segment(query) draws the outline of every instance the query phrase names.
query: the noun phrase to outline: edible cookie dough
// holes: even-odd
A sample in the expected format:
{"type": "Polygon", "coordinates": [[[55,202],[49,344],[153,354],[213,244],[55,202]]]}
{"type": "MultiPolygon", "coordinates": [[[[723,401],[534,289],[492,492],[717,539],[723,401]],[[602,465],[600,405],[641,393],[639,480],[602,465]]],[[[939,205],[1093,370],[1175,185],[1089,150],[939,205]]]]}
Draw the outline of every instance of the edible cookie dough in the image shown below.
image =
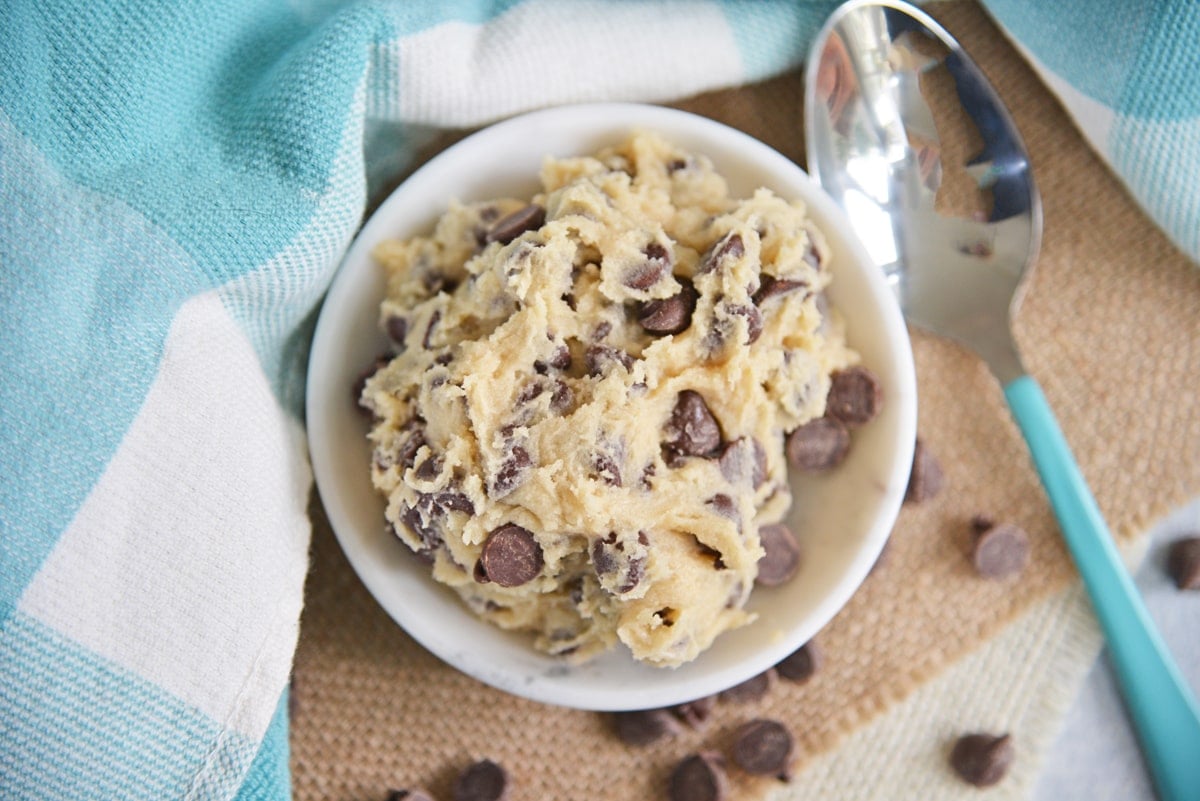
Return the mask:
{"type": "Polygon", "coordinates": [[[451,204],[431,235],[382,243],[374,254],[388,274],[381,319],[395,352],[365,383],[359,403],[373,415],[373,481],[387,499],[387,519],[399,538],[430,564],[433,577],[456,590],[476,613],[502,627],[531,632],[542,650],[584,660],[622,641],[639,661],[672,667],[693,659],[721,634],[752,619],[744,608],[758,573],[761,529],[780,522],[789,506],[784,435],[824,413],[831,373],[855,362],[835,321],[825,319],[821,294],[829,279],[827,247],[800,204],[763,190],[736,200],[708,161],[647,132],[592,157],[545,159],[541,191],[534,198],[451,204]]]}

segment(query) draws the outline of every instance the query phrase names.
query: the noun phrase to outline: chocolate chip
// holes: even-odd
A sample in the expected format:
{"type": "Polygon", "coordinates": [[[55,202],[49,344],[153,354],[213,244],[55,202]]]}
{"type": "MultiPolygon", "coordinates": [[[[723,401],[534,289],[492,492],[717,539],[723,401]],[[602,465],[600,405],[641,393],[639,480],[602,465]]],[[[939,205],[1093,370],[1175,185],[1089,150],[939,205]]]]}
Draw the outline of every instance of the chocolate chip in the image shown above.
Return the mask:
{"type": "Polygon", "coordinates": [[[511,449],[509,455],[501,464],[492,481],[489,494],[493,497],[500,498],[508,494],[526,478],[532,462],[527,450],[519,445],[514,445],[511,449]]]}
{"type": "Polygon", "coordinates": [[[394,314],[390,314],[385,321],[385,329],[387,334],[393,343],[403,348],[405,343],[408,331],[408,321],[405,317],[394,314]]]}
{"type": "Polygon", "coordinates": [[[550,367],[560,370],[566,370],[570,368],[572,361],[571,353],[569,347],[565,344],[560,344],[555,350],[552,356],[546,361],[538,360],[534,362],[534,367],[536,372],[543,374],[547,373],[547,368],[550,367]]]}
{"type": "Polygon", "coordinates": [[[503,768],[491,760],[485,759],[471,765],[460,774],[454,786],[453,795],[455,801],[500,801],[505,798],[507,787],[507,774],[503,768]]]}
{"type": "Polygon", "coordinates": [[[480,562],[484,574],[490,580],[504,587],[516,587],[524,584],[539,576],[543,566],[542,550],[532,532],[520,526],[510,523],[493,530],[486,539],[483,545],[480,562]]]}
{"type": "Polygon", "coordinates": [[[727,262],[736,260],[744,255],[745,250],[742,238],[739,233],[730,233],[713,245],[702,259],[697,268],[697,274],[709,273],[719,266],[724,267],[727,262]]]}
{"type": "Polygon", "coordinates": [[[433,796],[427,791],[421,788],[414,788],[412,789],[398,789],[392,790],[388,793],[386,801],[434,801],[433,796]]]}
{"type": "Polygon", "coordinates": [[[679,704],[671,708],[672,713],[692,729],[702,729],[706,727],[710,719],[716,703],[716,696],[707,696],[679,704]]]}
{"type": "MultiPolygon", "coordinates": [[[[610,532],[606,538],[593,540],[591,552],[593,567],[607,589],[618,594],[624,594],[633,590],[640,582],[644,574],[646,560],[644,556],[631,556],[625,553],[626,549],[624,542],[618,539],[616,532],[610,532]],[[610,580],[603,580],[610,576],[614,577],[610,580]]],[[[643,532],[639,532],[638,539],[641,544],[646,545],[648,540],[643,532]]]]}
{"type": "Polygon", "coordinates": [[[761,275],[759,288],[753,295],[753,301],[756,305],[760,306],[767,301],[808,287],[808,282],[801,280],[779,279],[765,273],[761,275]]]}
{"type": "Polygon", "coordinates": [[[537,204],[530,204],[509,214],[497,221],[488,231],[486,237],[487,242],[498,242],[502,244],[508,244],[526,231],[535,230],[541,227],[545,221],[545,209],[537,204]]]}
{"type": "Polygon", "coordinates": [[[736,732],[733,747],[733,761],[746,772],[758,775],[773,775],[785,780],[789,774],[793,747],[793,738],[788,729],[780,722],[767,719],[756,719],[742,725],[736,732]]]}
{"type": "Polygon", "coordinates": [[[643,329],[649,333],[658,335],[677,334],[687,329],[691,322],[697,300],[697,293],[690,282],[682,281],[681,291],[668,298],[652,300],[640,304],[638,311],[638,319],[643,329]]]}
{"type": "Polygon", "coordinates": [[[672,264],[670,253],[664,246],[657,242],[650,242],[644,250],[646,260],[632,268],[623,276],[622,281],[624,285],[637,290],[645,290],[651,287],[670,271],[672,264]]]}
{"type": "Polygon", "coordinates": [[[797,573],[801,559],[801,550],[795,535],[786,525],[780,524],[762,526],[759,530],[759,536],[764,552],[758,563],[758,572],[754,583],[763,586],[778,586],[790,580],[797,573]]]}
{"type": "Polygon", "coordinates": [[[718,465],[724,478],[731,483],[749,482],[756,490],[766,480],[767,472],[766,451],[756,438],[741,437],[723,446],[718,459],[718,465]]]}
{"type": "Polygon", "coordinates": [[[622,487],[622,478],[619,464],[611,455],[603,453],[598,453],[594,455],[592,466],[595,473],[599,479],[609,486],[622,487]]]}
{"type": "Polygon", "coordinates": [[[834,372],[831,377],[831,385],[826,404],[827,415],[836,418],[851,428],[864,424],[877,416],[882,405],[882,391],[878,380],[870,370],[860,366],[850,368],[834,372]]]}
{"type": "Polygon", "coordinates": [[[789,461],[797,470],[825,470],[838,466],[844,459],[850,447],[850,435],[845,426],[838,420],[828,417],[822,417],[800,426],[788,435],[786,441],[786,450],[789,461]]]}
{"type": "Polygon", "coordinates": [[[735,520],[739,518],[738,510],[735,502],[729,495],[723,494],[717,494],[707,500],[706,504],[713,508],[716,513],[724,517],[735,520]]]}
{"type": "Polygon", "coordinates": [[[984,787],[996,784],[1006,775],[1015,757],[1011,736],[1007,734],[997,736],[985,733],[973,733],[961,737],[956,741],[950,756],[950,763],[956,773],[966,782],[978,787],[984,787]]]}
{"type": "Polygon", "coordinates": [[[815,641],[810,641],[796,650],[775,665],[775,669],[780,677],[793,683],[803,683],[807,681],[820,669],[823,662],[823,655],[815,641]]]}
{"type": "Polygon", "coordinates": [[[920,503],[932,498],[940,492],[944,483],[944,477],[940,464],[936,458],[924,444],[921,439],[917,439],[915,444],[912,468],[904,500],[906,502],[920,503]]]}
{"type": "Polygon", "coordinates": [[[1026,532],[1018,526],[1009,523],[993,524],[976,535],[972,553],[972,561],[980,576],[991,579],[1002,579],[1020,573],[1027,564],[1029,555],[1029,542],[1026,532]]]}
{"type": "Polygon", "coordinates": [[[721,432],[718,424],[701,395],[693,390],[683,390],[679,394],[666,429],[669,438],[664,444],[672,457],[693,456],[706,456],[715,452],[721,446],[721,432]]]}
{"type": "Polygon", "coordinates": [[[767,670],[719,693],[720,700],[737,703],[747,703],[759,700],[768,694],[775,683],[776,677],[774,669],[768,668],[767,670]]]}
{"type": "Polygon", "coordinates": [[[614,728],[618,737],[627,744],[637,746],[645,746],[664,738],[677,735],[683,730],[679,722],[667,709],[650,709],[615,713],[613,717],[614,728]]]}
{"type": "Polygon", "coordinates": [[[759,339],[763,331],[764,324],[762,314],[756,306],[750,305],[735,305],[729,307],[728,312],[733,315],[746,317],[747,323],[747,345],[752,344],[759,339]]]}
{"type": "Polygon", "coordinates": [[[550,403],[550,409],[555,412],[561,414],[570,408],[573,402],[574,397],[573,392],[568,384],[560,379],[556,380],[550,403]]]}
{"type": "Polygon", "coordinates": [[[443,491],[427,496],[422,496],[422,500],[427,497],[431,499],[430,503],[443,512],[451,510],[473,515],[475,511],[473,503],[467,495],[452,491],[443,491]]]}
{"type": "Polygon", "coordinates": [[[670,776],[668,794],[670,801],[724,801],[728,795],[727,780],[723,765],[723,758],[716,752],[707,751],[690,755],[679,762],[670,776]]]}
{"type": "Polygon", "coordinates": [[[425,349],[430,349],[434,330],[441,318],[441,310],[434,310],[431,315],[427,328],[422,340],[422,344],[425,349]]]}
{"type": "Polygon", "coordinates": [[[607,374],[613,365],[619,365],[626,371],[631,370],[634,362],[633,357],[624,350],[606,345],[598,344],[589,346],[585,352],[585,360],[588,376],[597,377],[607,374]]]}
{"type": "Polygon", "coordinates": [[[1200,536],[1190,536],[1178,539],[1172,543],[1168,552],[1167,565],[1169,573],[1178,589],[1183,590],[1200,590],[1200,536]]]}
{"type": "Polygon", "coordinates": [[[442,461],[438,456],[430,455],[417,466],[414,472],[416,478],[426,481],[429,481],[435,478],[440,474],[442,466],[442,461]]]}

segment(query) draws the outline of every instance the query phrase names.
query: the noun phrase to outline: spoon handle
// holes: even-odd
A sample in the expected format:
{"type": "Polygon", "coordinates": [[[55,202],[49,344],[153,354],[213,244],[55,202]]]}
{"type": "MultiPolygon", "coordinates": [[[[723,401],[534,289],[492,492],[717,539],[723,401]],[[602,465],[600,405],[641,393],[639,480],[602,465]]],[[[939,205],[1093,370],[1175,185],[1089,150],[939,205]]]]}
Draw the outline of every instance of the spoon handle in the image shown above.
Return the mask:
{"type": "Polygon", "coordinates": [[[1022,431],[1073,558],[1105,635],[1108,651],[1161,801],[1182,801],[1200,799],[1200,709],[1193,694],[1171,658],[1145,608],[1115,546],[1104,521],[1038,383],[1027,374],[1004,386],[1005,397],[1022,431]]]}

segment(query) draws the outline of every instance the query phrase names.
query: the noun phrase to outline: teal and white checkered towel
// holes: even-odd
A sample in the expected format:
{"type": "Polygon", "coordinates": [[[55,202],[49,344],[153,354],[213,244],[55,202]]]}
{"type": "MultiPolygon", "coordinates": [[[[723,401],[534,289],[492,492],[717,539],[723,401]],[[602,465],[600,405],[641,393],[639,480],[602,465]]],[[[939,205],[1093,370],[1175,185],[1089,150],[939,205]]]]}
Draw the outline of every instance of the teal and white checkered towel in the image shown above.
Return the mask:
{"type": "MultiPolygon", "coordinates": [[[[285,798],[288,794],[286,688],[297,632],[309,534],[306,506],[310,485],[300,413],[306,345],[318,303],[361,219],[369,188],[399,170],[430,127],[473,126],[546,104],[591,100],[661,101],[766,77],[798,64],[833,3],[678,1],[347,2],[299,0],[157,2],[153,0],[0,2],[0,721],[0,798],[285,798]]],[[[992,0],[990,6],[1047,77],[1099,151],[1179,245],[1195,258],[1200,248],[1200,4],[992,0]]]]}

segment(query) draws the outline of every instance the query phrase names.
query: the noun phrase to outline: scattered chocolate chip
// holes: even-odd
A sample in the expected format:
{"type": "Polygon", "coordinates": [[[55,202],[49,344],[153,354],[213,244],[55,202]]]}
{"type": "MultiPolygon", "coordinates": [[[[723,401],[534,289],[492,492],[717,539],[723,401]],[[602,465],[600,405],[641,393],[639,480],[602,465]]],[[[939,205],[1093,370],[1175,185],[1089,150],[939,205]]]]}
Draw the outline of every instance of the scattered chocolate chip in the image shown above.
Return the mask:
{"type": "Polygon", "coordinates": [[[956,741],[950,756],[950,763],[956,773],[966,782],[978,787],[984,787],[996,784],[1004,777],[1014,761],[1015,753],[1010,734],[998,736],[985,733],[973,733],[961,737],[956,741]]]}
{"type": "Polygon", "coordinates": [[[746,772],[758,775],[773,775],[785,780],[789,776],[793,745],[793,738],[788,729],[778,721],[766,719],[756,719],[742,725],[736,732],[733,747],[733,761],[746,772]]]}
{"type": "Polygon", "coordinates": [[[760,285],[753,295],[753,301],[756,305],[760,306],[767,301],[808,287],[808,282],[801,280],[779,279],[765,273],[760,276],[760,285]]]}
{"type": "Polygon", "coordinates": [[[810,641],[792,653],[776,664],[775,669],[780,677],[793,683],[803,683],[810,679],[820,668],[823,662],[823,655],[815,641],[810,641]]]}
{"type": "Polygon", "coordinates": [[[869,422],[878,414],[882,404],[882,391],[878,380],[870,370],[860,366],[850,368],[834,372],[831,377],[831,385],[826,403],[827,415],[838,419],[848,427],[852,428],[869,422]]]}
{"type": "Polygon", "coordinates": [[[734,261],[744,255],[745,250],[742,238],[739,233],[730,233],[713,245],[702,259],[697,269],[698,275],[710,272],[729,261],[734,261]]]}
{"type": "Polygon", "coordinates": [[[1183,590],[1200,590],[1200,536],[1189,536],[1178,539],[1172,543],[1168,552],[1167,565],[1169,573],[1178,589],[1183,590]]]}
{"type": "Polygon", "coordinates": [[[668,793],[670,801],[724,801],[728,793],[726,776],[721,755],[715,752],[708,751],[690,755],[679,762],[670,776],[668,793]]]}
{"type": "Polygon", "coordinates": [[[491,760],[485,759],[472,764],[461,773],[454,786],[453,795],[455,801],[500,801],[505,798],[508,780],[506,770],[491,760]]]}
{"type": "Polygon", "coordinates": [[[924,444],[921,439],[917,439],[915,444],[912,468],[904,500],[908,502],[919,503],[931,499],[939,493],[944,483],[944,477],[940,464],[936,458],[924,444]]]}
{"type": "Polygon", "coordinates": [[[512,523],[493,529],[484,542],[480,559],[483,574],[490,580],[504,587],[516,587],[524,584],[539,576],[543,566],[543,551],[531,531],[512,523]]]}
{"type": "Polygon", "coordinates": [[[673,801],[725,801],[728,794],[728,780],[725,775],[725,761],[720,754],[712,751],[704,751],[683,758],[671,773],[671,780],[667,795],[673,801]]]}
{"type": "Polygon", "coordinates": [[[487,232],[486,239],[487,243],[496,242],[503,244],[508,244],[526,231],[535,230],[541,227],[545,221],[545,209],[537,204],[530,204],[509,214],[497,221],[487,232]]]}
{"type": "Polygon", "coordinates": [[[671,708],[672,713],[692,729],[703,729],[709,721],[716,703],[716,696],[706,696],[701,698],[680,704],[671,708]]]}
{"type": "Polygon", "coordinates": [[[502,463],[493,478],[489,494],[496,498],[503,497],[513,490],[526,478],[532,462],[527,450],[519,445],[514,445],[508,456],[502,463]]]}
{"type": "Polygon", "coordinates": [[[719,700],[737,703],[747,703],[756,701],[766,696],[774,685],[776,680],[774,668],[768,668],[767,670],[719,693],[719,700]]]}
{"type": "Polygon", "coordinates": [[[405,343],[408,331],[408,321],[405,317],[395,314],[390,314],[385,321],[385,329],[387,334],[393,343],[403,348],[405,343]]]}
{"type": "Polygon", "coordinates": [[[1028,561],[1030,548],[1027,534],[1022,528],[1010,523],[992,524],[981,530],[973,524],[976,532],[972,553],[972,561],[980,576],[991,579],[1001,579],[1021,573],[1028,561]]]}
{"type": "Polygon", "coordinates": [[[396,789],[392,790],[388,793],[386,801],[434,801],[433,796],[427,791],[421,788],[414,788],[412,789],[396,789]]]}
{"type": "Polygon", "coordinates": [[[706,456],[715,452],[721,446],[721,434],[719,425],[700,394],[692,390],[683,390],[679,394],[667,426],[668,440],[663,444],[672,457],[695,456],[706,456]]]}
{"type": "Polygon", "coordinates": [[[765,553],[758,561],[758,572],[754,583],[763,586],[778,586],[790,580],[797,573],[801,559],[801,551],[800,546],[793,532],[784,524],[763,525],[759,530],[760,541],[765,553]]]}
{"type": "Polygon", "coordinates": [[[827,416],[810,421],[796,429],[786,437],[786,451],[790,464],[800,470],[825,470],[838,466],[844,459],[850,447],[850,435],[845,426],[838,420],[827,416]]]}
{"type": "Polygon", "coordinates": [[[691,322],[697,300],[697,293],[690,282],[682,281],[681,291],[668,298],[648,301],[640,304],[638,310],[638,319],[643,329],[649,333],[658,335],[677,334],[687,329],[691,322]]]}
{"type": "Polygon", "coordinates": [[[645,746],[664,738],[674,736],[681,732],[682,728],[677,718],[666,709],[650,709],[615,713],[613,717],[614,728],[618,737],[627,744],[637,746],[645,746]]]}

